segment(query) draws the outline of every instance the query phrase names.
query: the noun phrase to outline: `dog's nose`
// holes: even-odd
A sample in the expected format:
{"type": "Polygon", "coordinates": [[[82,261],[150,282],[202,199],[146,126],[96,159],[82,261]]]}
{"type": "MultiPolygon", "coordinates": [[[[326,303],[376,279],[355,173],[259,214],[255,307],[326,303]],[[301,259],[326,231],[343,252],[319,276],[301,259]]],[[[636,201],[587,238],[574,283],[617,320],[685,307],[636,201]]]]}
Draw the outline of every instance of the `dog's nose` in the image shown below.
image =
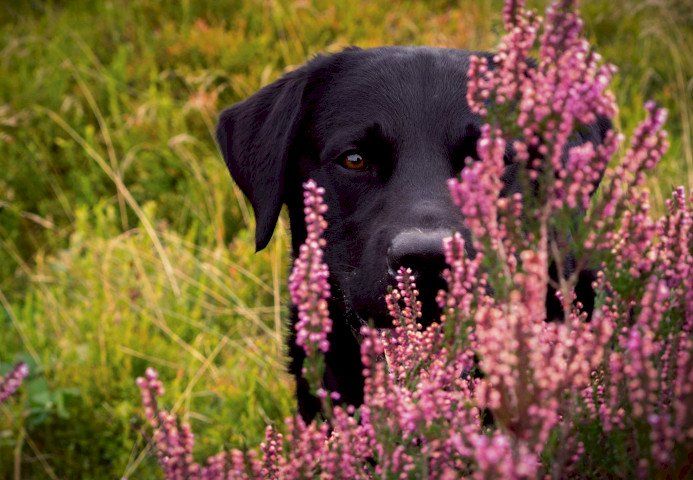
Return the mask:
{"type": "Polygon", "coordinates": [[[442,272],[446,265],[443,247],[443,239],[451,236],[451,232],[443,229],[431,230],[423,230],[415,229],[399,233],[392,241],[387,255],[390,274],[395,275],[400,267],[410,268],[416,277],[436,277],[442,272]]]}

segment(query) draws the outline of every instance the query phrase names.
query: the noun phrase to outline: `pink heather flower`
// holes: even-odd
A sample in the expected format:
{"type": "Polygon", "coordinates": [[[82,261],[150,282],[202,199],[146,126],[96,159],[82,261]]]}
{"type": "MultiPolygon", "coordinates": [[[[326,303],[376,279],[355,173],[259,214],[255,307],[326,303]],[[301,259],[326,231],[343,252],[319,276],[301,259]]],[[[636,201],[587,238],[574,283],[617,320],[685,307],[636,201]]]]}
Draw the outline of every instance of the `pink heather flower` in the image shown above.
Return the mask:
{"type": "Polygon", "coordinates": [[[332,424],[333,430],[327,444],[327,449],[321,463],[322,469],[321,478],[330,479],[348,478],[353,479],[367,479],[372,478],[369,473],[368,458],[372,451],[370,447],[370,441],[366,428],[353,417],[354,407],[341,408],[337,406],[333,412],[332,424]]]}
{"type": "Polygon", "coordinates": [[[516,273],[515,278],[518,290],[511,292],[509,304],[483,305],[477,309],[474,349],[480,357],[480,366],[486,375],[476,388],[476,397],[479,407],[491,409],[498,424],[519,437],[537,455],[542,451],[552,429],[560,424],[560,412],[567,411],[573,399],[565,393],[583,391],[590,383],[591,372],[600,364],[602,352],[612,333],[609,323],[603,322],[584,323],[574,311],[566,323],[545,323],[545,301],[548,265],[545,254],[526,251],[521,253],[523,273],[516,273]]]}
{"type": "Polygon", "coordinates": [[[615,169],[606,171],[605,177],[603,182],[606,186],[601,199],[585,218],[585,222],[592,230],[587,242],[588,247],[604,248],[598,239],[614,229],[615,222],[627,205],[634,188],[641,186],[644,182],[646,172],[652,170],[667,150],[668,146],[667,134],[663,127],[666,117],[666,110],[658,109],[653,102],[647,102],[645,106],[649,116],[636,129],[631,140],[631,144],[624,157],[623,162],[617,165],[615,169]]]}
{"type": "Polygon", "coordinates": [[[156,398],[164,393],[163,385],[159,379],[156,371],[148,367],[144,377],[137,378],[137,384],[140,389],[147,419],[154,430],[154,439],[156,444],[159,463],[167,479],[184,479],[197,475],[200,471],[199,465],[192,460],[192,450],[194,443],[194,438],[189,425],[179,423],[174,414],[158,409],[156,398]]]}
{"type": "Polygon", "coordinates": [[[693,379],[691,356],[691,332],[688,328],[686,300],[690,283],[691,253],[689,245],[693,244],[691,229],[691,200],[686,200],[684,189],[678,188],[669,203],[666,215],[656,222],[645,216],[648,206],[636,205],[634,213],[625,212],[620,230],[611,239],[614,245],[616,268],[631,273],[635,278],[643,277],[644,290],[637,299],[628,300],[617,296],[613,285],[605,281],[608,270],[600,275],[598,288],[610,292],[601,308],[595,313],[594,318],[608,319],[615,326],[618,343],[607,359],[606,365],[595,378],[588,407],[593,401],[604,432],[648,427],[649,435],[644,437],[633,432],[636,444],[646,437],[648,443],[641,443],[642,454],[638,461],[638,475],[649,476],[652,468],[671,470],[676,460],[675,449],[693,438],[693,420],[689,411],[693,400],[693,387],[683,385],[693,379]],[[640,257],[631,245],[638,245],[640,257]]]}
{"type": "MultiPolygon", "coordinates": [[[[449,189],[454,202],[460,209],[475,240],[479,241],[488,237],[491,249],[502,248],[500,242],[504,237],[503,225],[499,223],[498,201],[503,184],[501,180],[504,170],[505,143],[499,130],[492,131],[489,125],[482,126],[481,137],[478,142],[477,150],[481,161],[472,163],[468,162],[468,166],[462,170],[460,180],[453,179],[449,180],[449,189]]],[[[482,245],[478,243],[474,245],[477,250],[481,250],[482,245]]]]}
{"type": "Polygon", "coordinates": [[[450,267],[442,273],[448,287],[446,291],[440,291],[437,297],[437,302],[442,310],[441,321],[446,339],[455,343],[461,343],[469,340],[473,332],[473,308],[477,303],[488,299],[486,290],[487,286],[486,274],[482,273],[480,267],[484,257],[483,253],[477,252],[473,260],[465,252],[465,242],[461,234],[455,233],[452,237],[444,240],[444,250],[446,262],[450,267]]]}
{"type": "Polygon", "coordinates": [[[693,268],[693,251],[691,247],[693,235],[693,213],[690,205],[693,201],[693,194],[687,201],[684,187],[679,187],[674,192],[671,199],[667,201],[667,214],[661,220],[658,225],[657,233],[661,241],[654,255],[660,260],[664,283],[660,285],[658,294],[663,296],[665,287],[669,289],[672,307],[683,307],[685,319],[683,330],[689,333],[693,332],[693,268]]]}
{"type": "MultiPolygon", "coordinates": [[[[539,36],[539,18],[524,10],[524,2],[506,2],[504,17],[508,32],[490,66],[486,58],[474,58],[470,64],[467,97],[473,111],[488,117],[488,103],[499,105],[509,103],[518,105],[517,125],[523,136],[514,142],[516,160],[526,165],[530,179],[536,180],[540,171],[546,172],[541,187],[547,191],[547,205],[553,209],[587,207],[590,196],[617,144],[618,137],[609,136],[597,153],[590,142],[573,148],[564,163],[564,151],[576,127],[594,123],[599,115],[612,119],[616,112],[614,97],[607,89],[615,70],[613,66],[600,64],[600,57],[590,50],[587,42],[582,36],[582,23],[575,10],[575,1],[554,2],[547,10],[543,33],[539,36]],[[539,47],[539,62],[530,63],[528,54],[538,41],[539,47]],[[531,151],[536,151],[541,157],[532,157],[531,151]]],[[[542,214],[551,217],[551,210],[542,214]]]]}
{"type": "MultiPolygon", "coordinates": [[[[262,466],[252,451],[246,454],[238,450],[233,450],[229,453],[222,452],[207,459],[205,468],[193,459],[194,436],[189,424],[180,422],[174,413],[159,409],[156,398],[164,394],[163,385],[154,369],[148,367],[144,377],[138,377],[136,383],[140,389],[147,419],[153,429],[153,436],[158,460],[166,480],[223,480],[227,478],[240,479],[248,479],[271,478],[261,476],[262,466]]],[[[268,455],[271,449],[267,448],[266,464],[274,462],[277,456],[268,455]]]]}
{"type": "Polygon", "coordinates": [[[29,368],[24,362],[20,362],[4,377],[0,377],[0,404],[4,403],[5,401],[17,391],[23,380],[29,375],[29,368]]]}
{"type": "Polygon", "coordinates": [[[410,269],[400,268],[397,276],[398,286],[385,296],[389,312],[393,319],[393,329],[382,331],[382,339],[388,364],[395,377],[399,382],[403,382],[409,377],[421,373],[417,371],[434,359],[430,352],[436,351],[433,345],[439,343],[440,324],[434,324],[424,331],[418,320],[421,315],[421,304],[418,300],[418,292],[414,278],[410,269]]]}
{"type": "Polygon", "coordinates": [[[294,262],[294,266],[289,279],[289,288],[292,301],[298,308],[298,320],[295,327],[297,331],[296,344],[304,348],[309,357],[318,351],[327,352],[329,348],[327,337],[331,329],[332,324],[329,315],[327,300],[330,296],[330,289],[328,281],[329,273],[327,265],[323,261],[323,248],[325,244],[322,234],[327,227],[327,223],[322,216],[328,210],[323,200],[324,189],[317,186],[314,181],[310,180],[304,184],[304,209],[307,232],[307,237],[300,249],[298,258],[294,262]]]}
{"type": "Polygon", "coordinates": [[[504,6],[502,12],[504,22],[505,30],[507,31],[511,31],[517,23],[523,19],[525,4],[524,0],[509,0],[504,3],[504,6]]]}
{"type": "Polygon", "coordinates": [[[473,442],[478,470],[473,477],[477,479],[494,479],[498,478],[511,479],[535,478],[539,468],[539,462],[537,456],[531,453],[522,443],[513,449],[513,439],[496,431],[491,437],[481,434],[474,437],[473,442]]]}
{"type": "Polygon", "coordinates": [[[629,202],[633,205],[633,210],[625,210],[619,228],[612,232],[607,232],[604,238],[604,247],[611,246],[611,253],[614,257],[614,275],[618,278],[622,272],[637,279],[650,272],[657,259],[657,252],[653,250],[654,245],[653,240],[657,232],[657,225],[650,215],[649,195],[646,191],[633,193],[629,202]]]}
{"type": "Polygon", "coordinates": [[[282,458],[282,446],[283,436],[272,427],[268,426],[265,433],[265,442],[260,445],[263,455],[261,474],[262,478],[269,480],[279,480],[280,459],[282,458]]]}
{"type": "Polygon", "coordinates": [[[291,449],[291,455],[287,460],[285,466],[280,472],[279,477],[288,480],[296,480],[304,478],[312,478],[319,469],[327,447],[328,431],[329,427],[327,423],[316,424],[316,421],[307,426],[299,416],[287,420],[287,442],[291,449]]]}
{"type": "Polygon", "coordinates": [[[483,116],[487,115],[488,111],[486,106],[489,102],[499,105],[515,101],[520,89],[526,84],[523,80],[526,76],[529,69],[528,59],[529,53],[535,42],[538,31],[538,20],[535,16],[527,14],[523,7],[524,2],[508,2],[504,11],[504,17],[508,31],[506,38],[499,46],[491,66],[485,57],[472,57],[468,74],[469,80],[467,87],[467,99],[472,111],[483,116]]]}

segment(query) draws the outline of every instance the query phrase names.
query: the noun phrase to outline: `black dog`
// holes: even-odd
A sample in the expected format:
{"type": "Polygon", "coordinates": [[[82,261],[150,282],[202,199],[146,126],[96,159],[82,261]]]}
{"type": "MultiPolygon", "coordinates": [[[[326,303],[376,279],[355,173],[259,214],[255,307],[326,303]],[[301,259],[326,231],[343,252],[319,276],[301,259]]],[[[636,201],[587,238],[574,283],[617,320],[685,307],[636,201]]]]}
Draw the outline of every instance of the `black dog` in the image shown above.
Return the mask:
{"type": "MultiPolygon", "coordinates": [[[[305,238],[301,184],[311,177],[326,190],[325,199],[328,204],[325,259],[329,267],[332,293],[330,311],[333,324],[324,380],[327,390],[339,392],[343,402],[359,406],[363,400],[363,381],[357,332],[364,320],[385,328],[390,324],[384,300],[387,286],[393,284],[394,274],[402,264],[415,270],[423,304],[423,323],[429,323],[438,317],[435,293],[445,286],[440,274],[445,266],[441,240],[455,231],[465,232],[460,211],[453,205],[445,182],[460,171],[467,157],[475,157],[481,119],[471,112],[465,98],[470,51],[416,47],[385,47],[366,50],[351,48],[335,55],[318,57],[220,114],[217,138],[230,173],[250,201],[256,216],[256,246],[259,251],[268,244],[283,203],[288,206],[294,255],[305,238]]],[[[307,421],[319,412],[319,403],[300,376],[304,355],[290,337],[291,372],[296,376],[299,411],[307,421]]],[[[600,142],[608,125],[602,121],[575,142],[600,142]]],[[[588,275],[578,288],[579,300],[590,308],[594,301],[588,275]]],[[[549,318],[560,315],[561,306],[550,293],[547,304],[549,318]]],[[[510,167],[505,177],[506,193],[518,190],[510,167]]],[[[292,327],[297,315],[292,311],[292,327]]]]}

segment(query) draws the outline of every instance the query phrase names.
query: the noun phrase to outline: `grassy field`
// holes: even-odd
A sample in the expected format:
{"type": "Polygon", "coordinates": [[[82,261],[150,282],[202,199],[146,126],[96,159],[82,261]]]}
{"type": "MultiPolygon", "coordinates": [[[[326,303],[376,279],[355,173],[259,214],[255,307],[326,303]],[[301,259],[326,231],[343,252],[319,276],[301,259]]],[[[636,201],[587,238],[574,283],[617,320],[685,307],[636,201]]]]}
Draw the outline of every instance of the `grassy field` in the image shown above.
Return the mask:
{"type": "MultiPolygon", "coordinates": [[[[210,0],[95,2],[2,2],[0,13],[0,375],[19,359],[29,362],[33,373],[17,399],[0,407],[0,478],[152,478],[157,470],[144,427],[134,380],[150,364],[158,369],[169,389],[165,398],[198,432],[198,454],[207,456],[223,447],[254,446],[261,440],[265,423],[278,422],[293,411],[292,384],[285,372],[282,339],[286,314],[287,235],[282,222],[267,250],[253,255],[252,211],[231,182],[213,142],[214,119],[221,108],[242,98],[319,52],[336,51],[348,45],[419,44],[480,49],[491,49],[499,38],[500,0],[330,2],[319,0],[210,0]]],[[[655,210],[675,185],[693,186],[692,122],[693,118],[693,2],[670,0],[594,0],[582,2],[588,32],[604,57],[620,67],[616,90],[621,108],[619,128],[629,133],[643,116],[642,101],[652,97],[670,110],[671,150],[651,181],[655,210]]]]}

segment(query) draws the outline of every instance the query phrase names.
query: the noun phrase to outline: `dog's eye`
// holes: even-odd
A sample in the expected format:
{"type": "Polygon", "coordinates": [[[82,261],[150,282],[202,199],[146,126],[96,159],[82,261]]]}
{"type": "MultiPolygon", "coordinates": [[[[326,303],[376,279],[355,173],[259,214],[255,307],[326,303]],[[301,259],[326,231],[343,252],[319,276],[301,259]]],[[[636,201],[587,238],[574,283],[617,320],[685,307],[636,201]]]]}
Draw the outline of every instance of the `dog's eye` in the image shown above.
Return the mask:
{"type": "Polygon", "coordinates": [[[361,154],[355,152],[351,152],[342,156],[340,163],[346,169],[359,171],[363,170],[367,167],[367,163],[365,159],[361,154]]]}

